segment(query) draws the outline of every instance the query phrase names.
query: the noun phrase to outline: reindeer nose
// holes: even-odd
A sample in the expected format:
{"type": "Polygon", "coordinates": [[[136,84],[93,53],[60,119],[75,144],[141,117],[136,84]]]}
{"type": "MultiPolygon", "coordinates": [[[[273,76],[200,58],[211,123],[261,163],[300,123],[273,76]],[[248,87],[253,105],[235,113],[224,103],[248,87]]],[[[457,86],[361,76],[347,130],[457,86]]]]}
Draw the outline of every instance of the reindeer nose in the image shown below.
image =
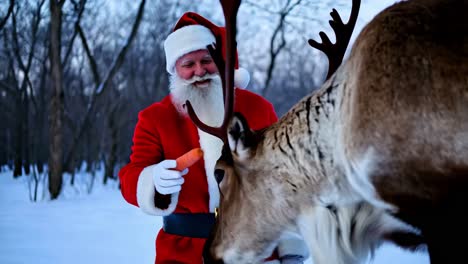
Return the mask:
{"type": "Polygon", "coordinates": [[[221,169],[217,169],[214,171],[214,175],[216,180],[219,185],[220,183],[223,179],[224,177],[225,171],[221,169]]]}

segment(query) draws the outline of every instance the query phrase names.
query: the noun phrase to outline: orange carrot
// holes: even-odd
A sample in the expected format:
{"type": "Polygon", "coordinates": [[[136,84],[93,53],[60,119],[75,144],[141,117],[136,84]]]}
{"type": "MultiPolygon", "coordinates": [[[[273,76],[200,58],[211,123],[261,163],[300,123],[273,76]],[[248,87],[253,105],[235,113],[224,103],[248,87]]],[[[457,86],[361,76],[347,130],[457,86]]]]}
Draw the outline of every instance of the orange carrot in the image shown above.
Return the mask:
{"type": "Polygon", "coordinates": [[[179,171],[181,171],[193,165],[194,164],[203,157],[203,151],[199,148],[194,148],[176,159],[177,164],[175,169],[179,171]]]}

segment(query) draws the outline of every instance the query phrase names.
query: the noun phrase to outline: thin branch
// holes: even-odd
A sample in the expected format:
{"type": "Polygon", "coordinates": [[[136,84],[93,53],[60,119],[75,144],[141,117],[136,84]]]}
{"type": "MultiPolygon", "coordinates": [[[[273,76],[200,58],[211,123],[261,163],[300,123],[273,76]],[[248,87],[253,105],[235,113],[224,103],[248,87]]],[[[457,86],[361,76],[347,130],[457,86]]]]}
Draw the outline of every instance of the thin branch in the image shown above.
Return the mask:
{"type": "Polygon", "coordinates": [[[280,11],[277,11],[271,10],[267,7],[260,5],[257,3],[252,1],[246,0],[244,0],[244,4],[252,6],[258,9],[259,10],[269,13],[273,15],[276,15],[280,13],[280,11]]]}
{"type": "Polygon", "coordinates": [[[12,31],[12,35],[13,39],[12,38],[13,46],[13,52],[18,62],[19,66],[22,70],[26,68],[24,64],[20,55],[19,46],[18,36],[16,18],[16,12],[13,12],[12,19],[13,27],[12,31]]]}
{"type": "Polygon", "coordinates": [[[114,62],[112,67],[104,79],[104,80],[97,90],[97,94],[101,94],[104,89],[109,85],[112,79],[118,71],[123,63],[127,52],[131,45],[136,35],[144,13],[144,8],[146,0],[142,0],[140,4],[139,8],[134,25],[133,25],[131,33],[126,43],[118,55],[116,60],[114,62]]]}
{"type": "Polygon", "coordinates": [[[79,12],[78,13],[75,23],[75,27],[74,25],[75,30],[71,38],[67,47],[64,59],[62,63],[62,65],[66,66],[72,50],[74,41],[78,33],[78,29],[81,18],[83,13],[85,9],[86,0],[81,0],[78,5],[75,1],[71,1],[74,6],[75,11],[79,12]]]}
{"type": "MultiPolygon", "coordinates": [[[[288,14],[297,6],[302,2],[302,0],[298,0],[297,2],[293,4],[288,8],[287,9],[285,12],[287,14],[288,14]]],[[[288,2],[289,4],[289,1],[288,2]]]]}
{"type": "Polygon", "coordinates": [[[87,42],[86,36],[85,35],[79,23],[77,26],[77,32],[78,32],[84,48],[85,49],[85,53],[89,61],[91,69],[91,71],[93,75],[94,83],[99,84],[101,80],[98,69],[96,61],[94,57],[91,53],[91,51],[87,42]]]}
{"type": "Polygon", "coordinates": [[[14,13],[12,17],[13,25],[13,48],[16,59],[17,57],[18,64],[20,68],[24,75],[24,79],[19,90],[28,89],[29,86],[29,95],[32,101],[35,108],[37,108],[37,104],[34,98],[33,87],[32,83],[30,79],[29,74],[31,67],[37,41],[37,34],[40,22],[42,18],[41,15],[41,10],[46,0],[43,0],[39,2],[33,18],[32,29],[31,35],[32,41],[28,55],[27,61],[25,65],[21,57],[19,46],[16,18],[16,13],[14,13]]]}
{"type": "Polygon", "coordinates": [[[286,18],[293,9],[300,4],[302,0],[298,0],[290,6],[290,0],[288,0],[280,13],[280,18],[277,26],[274,31],[270,41],[270,63],[267,72],[267,77],[265,83],[264,89],[262,91],[263,96],[268,92],[270,83],[272,78],[274,68],[277,57],[281,51],[286,45],[286,42],[284,34],[284,26],[286,18]],[[274,44],[279,33],[281,33],[281,40],[279,45],[275,48],[274,44]]]}
{"type": "Polygon", "coordinates": [[[8,9],[7,12],[6,16],[2,19],[0,21],[0,30],[2,30],[6,23],[9,17],[12,13],[13,12],[14,2],[15,4],[14,0],[10,0],[10,4],[8,9]]]}

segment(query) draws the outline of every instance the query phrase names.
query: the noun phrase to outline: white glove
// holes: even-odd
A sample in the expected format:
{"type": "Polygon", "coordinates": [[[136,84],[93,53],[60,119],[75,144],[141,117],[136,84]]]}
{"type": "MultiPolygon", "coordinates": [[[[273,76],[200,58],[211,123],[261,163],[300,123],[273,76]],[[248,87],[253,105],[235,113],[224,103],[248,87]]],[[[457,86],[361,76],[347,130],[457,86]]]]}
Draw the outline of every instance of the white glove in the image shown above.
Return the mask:
{"type": "Polygon", "coordinates": [[[156,189],[159,193],[164,195],[176,193],[181,190],[181,186],[184,182],[183,176],[188,173],[188,169],[186,169],[181,172],[174,170],[170,170],[175,168],[177,164],[175,160],[164,160],[159,163],[154,165],[153,165],[152,169],[153,181],[156,189]]]}

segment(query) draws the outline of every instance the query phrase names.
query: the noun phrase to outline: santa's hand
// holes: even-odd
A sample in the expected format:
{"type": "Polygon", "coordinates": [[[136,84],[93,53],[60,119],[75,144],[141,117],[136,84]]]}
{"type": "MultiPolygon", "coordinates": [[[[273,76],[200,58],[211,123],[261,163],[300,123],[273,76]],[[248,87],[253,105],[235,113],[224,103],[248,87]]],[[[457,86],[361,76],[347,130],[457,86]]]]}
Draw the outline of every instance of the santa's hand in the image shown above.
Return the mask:
{"type": "Polygon", "coordinates": [[[152,169],[153,181],[156,189],[159,193],[164,195],[169,194],[173,194],[179,192],[183,183],[184,183],[184,179],[182,176],[188,173],[188,169],[186,169],[181,172],[174,170],[170,170],[175,168],[177,164],[175,160],[165,160],[157,164],[152,165],[152,169]]]}

